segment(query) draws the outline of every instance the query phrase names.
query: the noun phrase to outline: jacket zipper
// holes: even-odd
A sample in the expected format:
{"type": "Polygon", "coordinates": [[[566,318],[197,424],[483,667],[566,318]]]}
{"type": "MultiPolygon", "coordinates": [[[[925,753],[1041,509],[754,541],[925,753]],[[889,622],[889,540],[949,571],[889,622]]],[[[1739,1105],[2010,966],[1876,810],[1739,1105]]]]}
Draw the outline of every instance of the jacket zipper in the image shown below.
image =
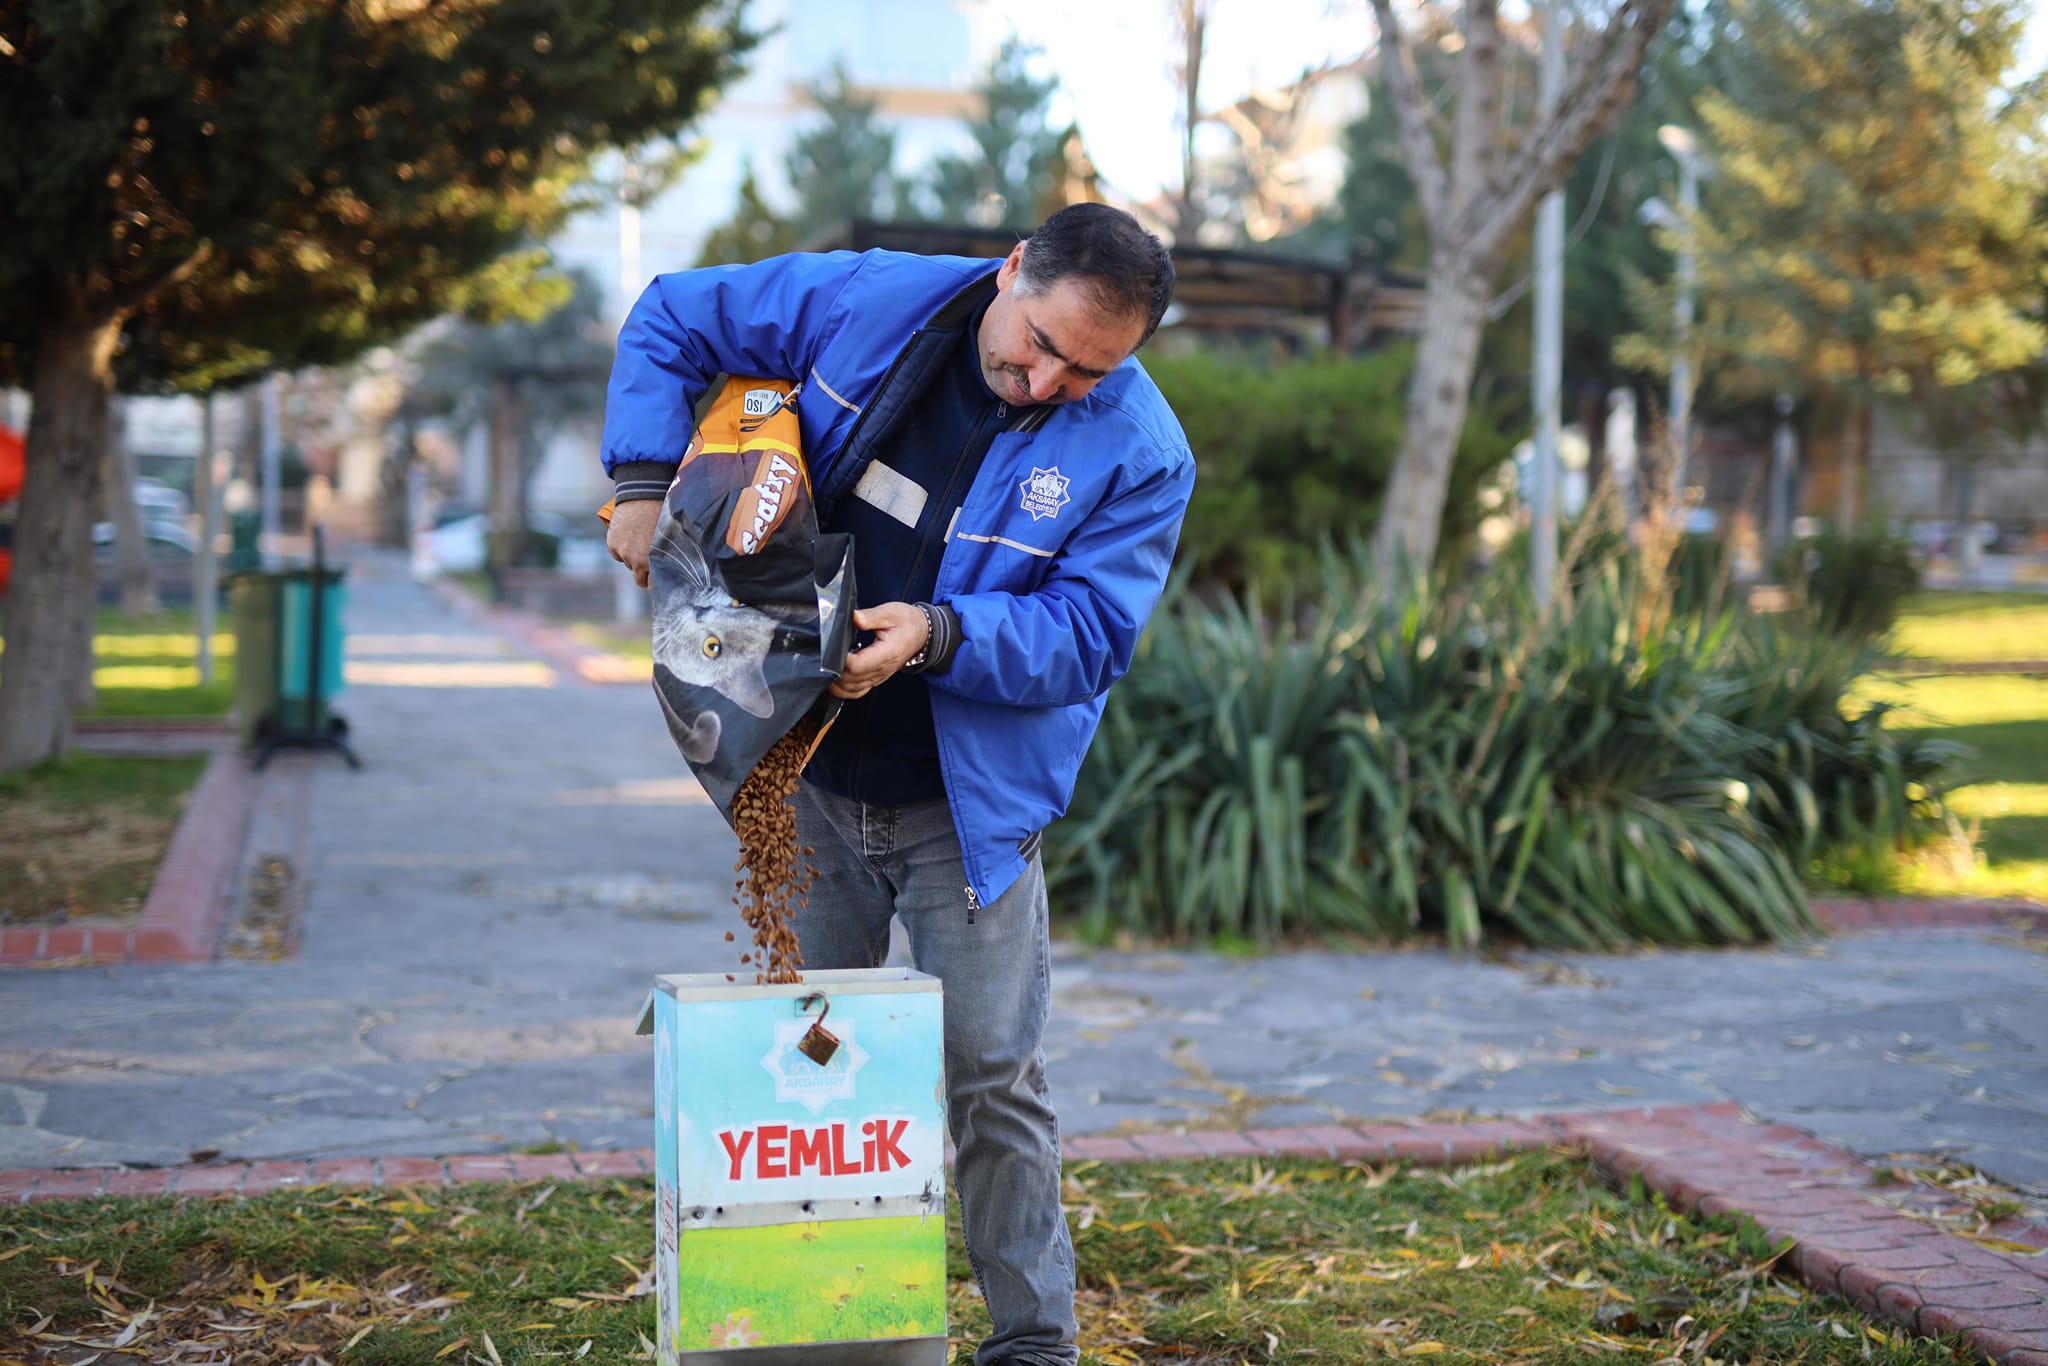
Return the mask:
{"type": "MultiPolygon", "coordinates": [[[[940,511],[952,505],[953,494],[960,481],[968,453],[978,442],[990,415],[985,412],[961,449],[937,507],[940,511]]],[[[917,579],[923,560],[930,551],[936,521],[920,539],[909,571],[906,576],[904,591],[906,596],[917,579]]],[[[994,410],[994,417],[1000,423],[1007,420],[1008,404],[999,401],[994,410]]]]}
{"type": "Polygon", "coordinates": [[[967,905],[967,922],[971,925],[975,923],[975,914],[980,905],[977,894],[970,884],[965,890],[967,905]]]}
{"type": "Polygon", "coordinates": [[[899,351],[868,402],[863,408],[840,450],[842,456],[857,449],[859,437],[877,405],[877,401],[887,393],[894,377],[909,354],[921,339],[926,329],[920,327],[899,351]]]}
{"type": "MultiPolygon", "coordinates": [[[[917,345],[926,329],[920,327],[900,350],[881,380],[868,404],[863,408],[841,449],[842,454],[856,449],[859,437],[876,406],[876,401],[888,392],[892,380],[909,354],[917,345]]],[[[863,756],[869,719],[864,710],[861,719],[861,734],[854,748],[855,757],[854,790],[859,792],[864,765],[863,756]]]]}

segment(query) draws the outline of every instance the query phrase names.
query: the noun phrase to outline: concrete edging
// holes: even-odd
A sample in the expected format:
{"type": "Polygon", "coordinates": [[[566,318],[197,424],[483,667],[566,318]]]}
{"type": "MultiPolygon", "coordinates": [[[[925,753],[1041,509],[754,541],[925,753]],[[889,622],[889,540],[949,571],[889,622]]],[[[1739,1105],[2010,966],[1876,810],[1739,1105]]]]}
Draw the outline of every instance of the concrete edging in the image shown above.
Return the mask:
{"type": "MultiPolygon", "coordinates": [[[[1852,1301],[1865,1313],[1925,1336],[1956,1335],[1977,1358],[2004,1366],[2048,1366],[2048,1256],[2028,1257],[1950,1232],[1932,1221],[1952,1203],[1934,1187],[1884,1184],[1879,1169],[1798,1129],[1754,1120],[1733,1103],[1458,1123],[1393,1123],[1079,1137],[1063,1145],[1067,1159],[1127,1162],[1260,1156],[1451,1165],[1563,1145],[1583,1145],[1600,1171],[1619,1183],[1635,1178],[1685,1212],[1751,1218],[1773,1243],[1792,1239],[1787,1262],[1815,1289],[1852,1301]]],[[[219,1197],[314,1185],[393,1187],[639,1176],[652,1172],[649,1150],[586,1153],[265,1161],[135,1171],[77,1170],[0,1172],[0,1203],[154,1195],[219,1197]]],[[[2048,1228],[2008,1219],[1992,1226],[1999,1239],[2048,1250],[2048,1228]]]]}
{"type": "Polygon", "coordinates": [[[0,966],[73,964],[206,962],[212,960],[253,807],[254,779],[246,759],[235,750],[217,749],[203,772],[172,835],[137,922],[131,926],[85,923],[0,929],[0,966]]]}

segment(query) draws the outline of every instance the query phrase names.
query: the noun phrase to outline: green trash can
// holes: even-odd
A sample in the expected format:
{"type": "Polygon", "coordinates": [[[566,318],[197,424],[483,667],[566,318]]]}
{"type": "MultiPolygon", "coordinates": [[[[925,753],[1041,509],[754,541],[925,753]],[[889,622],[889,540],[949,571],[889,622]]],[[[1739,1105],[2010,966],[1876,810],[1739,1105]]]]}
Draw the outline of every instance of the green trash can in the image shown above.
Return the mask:
{"type": "Polygon", "coordinates": [[[346,603],[345,569],[338,567],[318,570],[300,567],[278,573],[277,687],[280,717],[288,726],[308,731],[323,729],[329,718],[328,706],[344,687],[345,634],[343,620],[346,603]],[[318,683],[308,693],[317,659],[318,683]],[[316,585],[320,601],[315,603],[316,585]]]}
{"type": "Polygon", "coordinates": [[[229,579],[229,607],[237,659],[235,695],[238,740],[242,748],[249,749],[257,745],[259,732],[274,727],[278,693],[278,670],[275,663],[280,576],[247,570],[229,579]]]}
{"type": "Polygon", "coordinates": [[[236,639],[238,734],[244,748],[256,748],[259,768],[277,748],[328,747],[340,750],[353,767],[360,764],[343,740],[348,726],[332,709],[332,701],[344,688],[346,568],[325,565],[317,531],[313,563],[274,570],[246,570],[233,578],[229,597],[236,639]]]}

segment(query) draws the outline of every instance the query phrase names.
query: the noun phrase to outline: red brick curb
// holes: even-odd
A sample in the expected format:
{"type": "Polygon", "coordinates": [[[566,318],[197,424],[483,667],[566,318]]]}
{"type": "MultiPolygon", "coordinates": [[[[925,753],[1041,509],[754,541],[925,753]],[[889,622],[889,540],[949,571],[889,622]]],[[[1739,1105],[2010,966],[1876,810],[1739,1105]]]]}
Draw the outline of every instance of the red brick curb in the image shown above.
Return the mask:
{"type": "Polygon", "coordinates": [[[2048,904],[2018,901],[1890,898],[1871,900],[1843,898],[1815,898],[1811,904],[1817,920],[1832,931],[1877,928],[1980,927],[2029,924],[2048,928],[2048,904]]]}
{"type": "MultiPolygon", "coordinates": [[[[1685,1211],[1754,1219],[1772,1245],[1792,1239],[1788,1262],[1815,1288],[1850,1300],[1871,1317],[1888,1319],[1919,1335],[1958,1335],[1973,1355],[2002,1366],[2048,1366],[2048,1258],[2017,1255],[1948,1231],[1930,1220],[1962,1209],[1934,1187],[1888,1184],[1863,1160],[1788,1126],[1759,1124],[1733,1104],[1558,1118],[1562,1134],[1585,1143],[1597,1163],[1618,1179],[1636,1177],[1685,1211]]],[[[2013,1219],[1992,1225],[1988,1233],[2004,1241],[2048,1248],[2048,1230],[2013,1219]]]]}
{"type": "MultiPolygon", "coordinates": [[[[1571,1143],[1582,1144],[1605,1174],[1624,1182],[1636,1177],[1685,1212],[1753,1219],[1772,1243],[1793,1240],[1784,1263],[1817,1289],[1924,1336],[1958,1336],[1974,1355],[1999,1366],[2048,1366],[2048,1257],[2026,1257],[1957,1235],[1929,1221],[1958,1210],[1953,1200],[1935,1187],[1881,1182],[1878,1170],[1853,1155],[1788,1126],[1762,1124],[1730,1103],[1461,1123],[1395,1123],[1081,1137],[1065,1143],[1066,1158],[1114,1162],[1259,1156],[1451,1165],[1571,1143]]],[[[221,1196],[320,1184],[380,1188],[640,1176],[651,1172],[651,1151],[273,1161],[134,1171],[0,1171],[0,1204],[121,1196],[221,1196]]],[[[2048,1249],[2048,1229],[2010,1218],[1989,1227],[2000,1240],[2048,1249]]]]}
{"type": "Polygon", "coordinates": [[[247,762],[237,752],[217,749],[196,785],[167,848],[137,922],[132,927],[91,922],[0,930],[0,966],[196,962],[211,961],[228,902],[253,806],[254,784],[247,762]]]}

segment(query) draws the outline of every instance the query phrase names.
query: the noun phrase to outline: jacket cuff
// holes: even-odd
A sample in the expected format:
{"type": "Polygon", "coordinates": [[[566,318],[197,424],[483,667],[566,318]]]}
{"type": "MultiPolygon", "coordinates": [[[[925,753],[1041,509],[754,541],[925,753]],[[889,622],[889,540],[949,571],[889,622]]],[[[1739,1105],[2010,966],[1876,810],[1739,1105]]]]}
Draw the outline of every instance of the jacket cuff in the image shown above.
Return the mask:
{"type": "Polygon", "coordinates": [[[926,663],[918,672],[946,673],[964,638],[961,622],[956,611],[945,604],[924,604],[931,608],[932,636],[926,648],[926,663]]]}
{"type": "Polygon", "coordinates": [[[614,468],[613,475],[615,482],[613,498],[615,503],[664,499],[676,473],[676,465],[656,461],[619,462],[614,468]]]}

